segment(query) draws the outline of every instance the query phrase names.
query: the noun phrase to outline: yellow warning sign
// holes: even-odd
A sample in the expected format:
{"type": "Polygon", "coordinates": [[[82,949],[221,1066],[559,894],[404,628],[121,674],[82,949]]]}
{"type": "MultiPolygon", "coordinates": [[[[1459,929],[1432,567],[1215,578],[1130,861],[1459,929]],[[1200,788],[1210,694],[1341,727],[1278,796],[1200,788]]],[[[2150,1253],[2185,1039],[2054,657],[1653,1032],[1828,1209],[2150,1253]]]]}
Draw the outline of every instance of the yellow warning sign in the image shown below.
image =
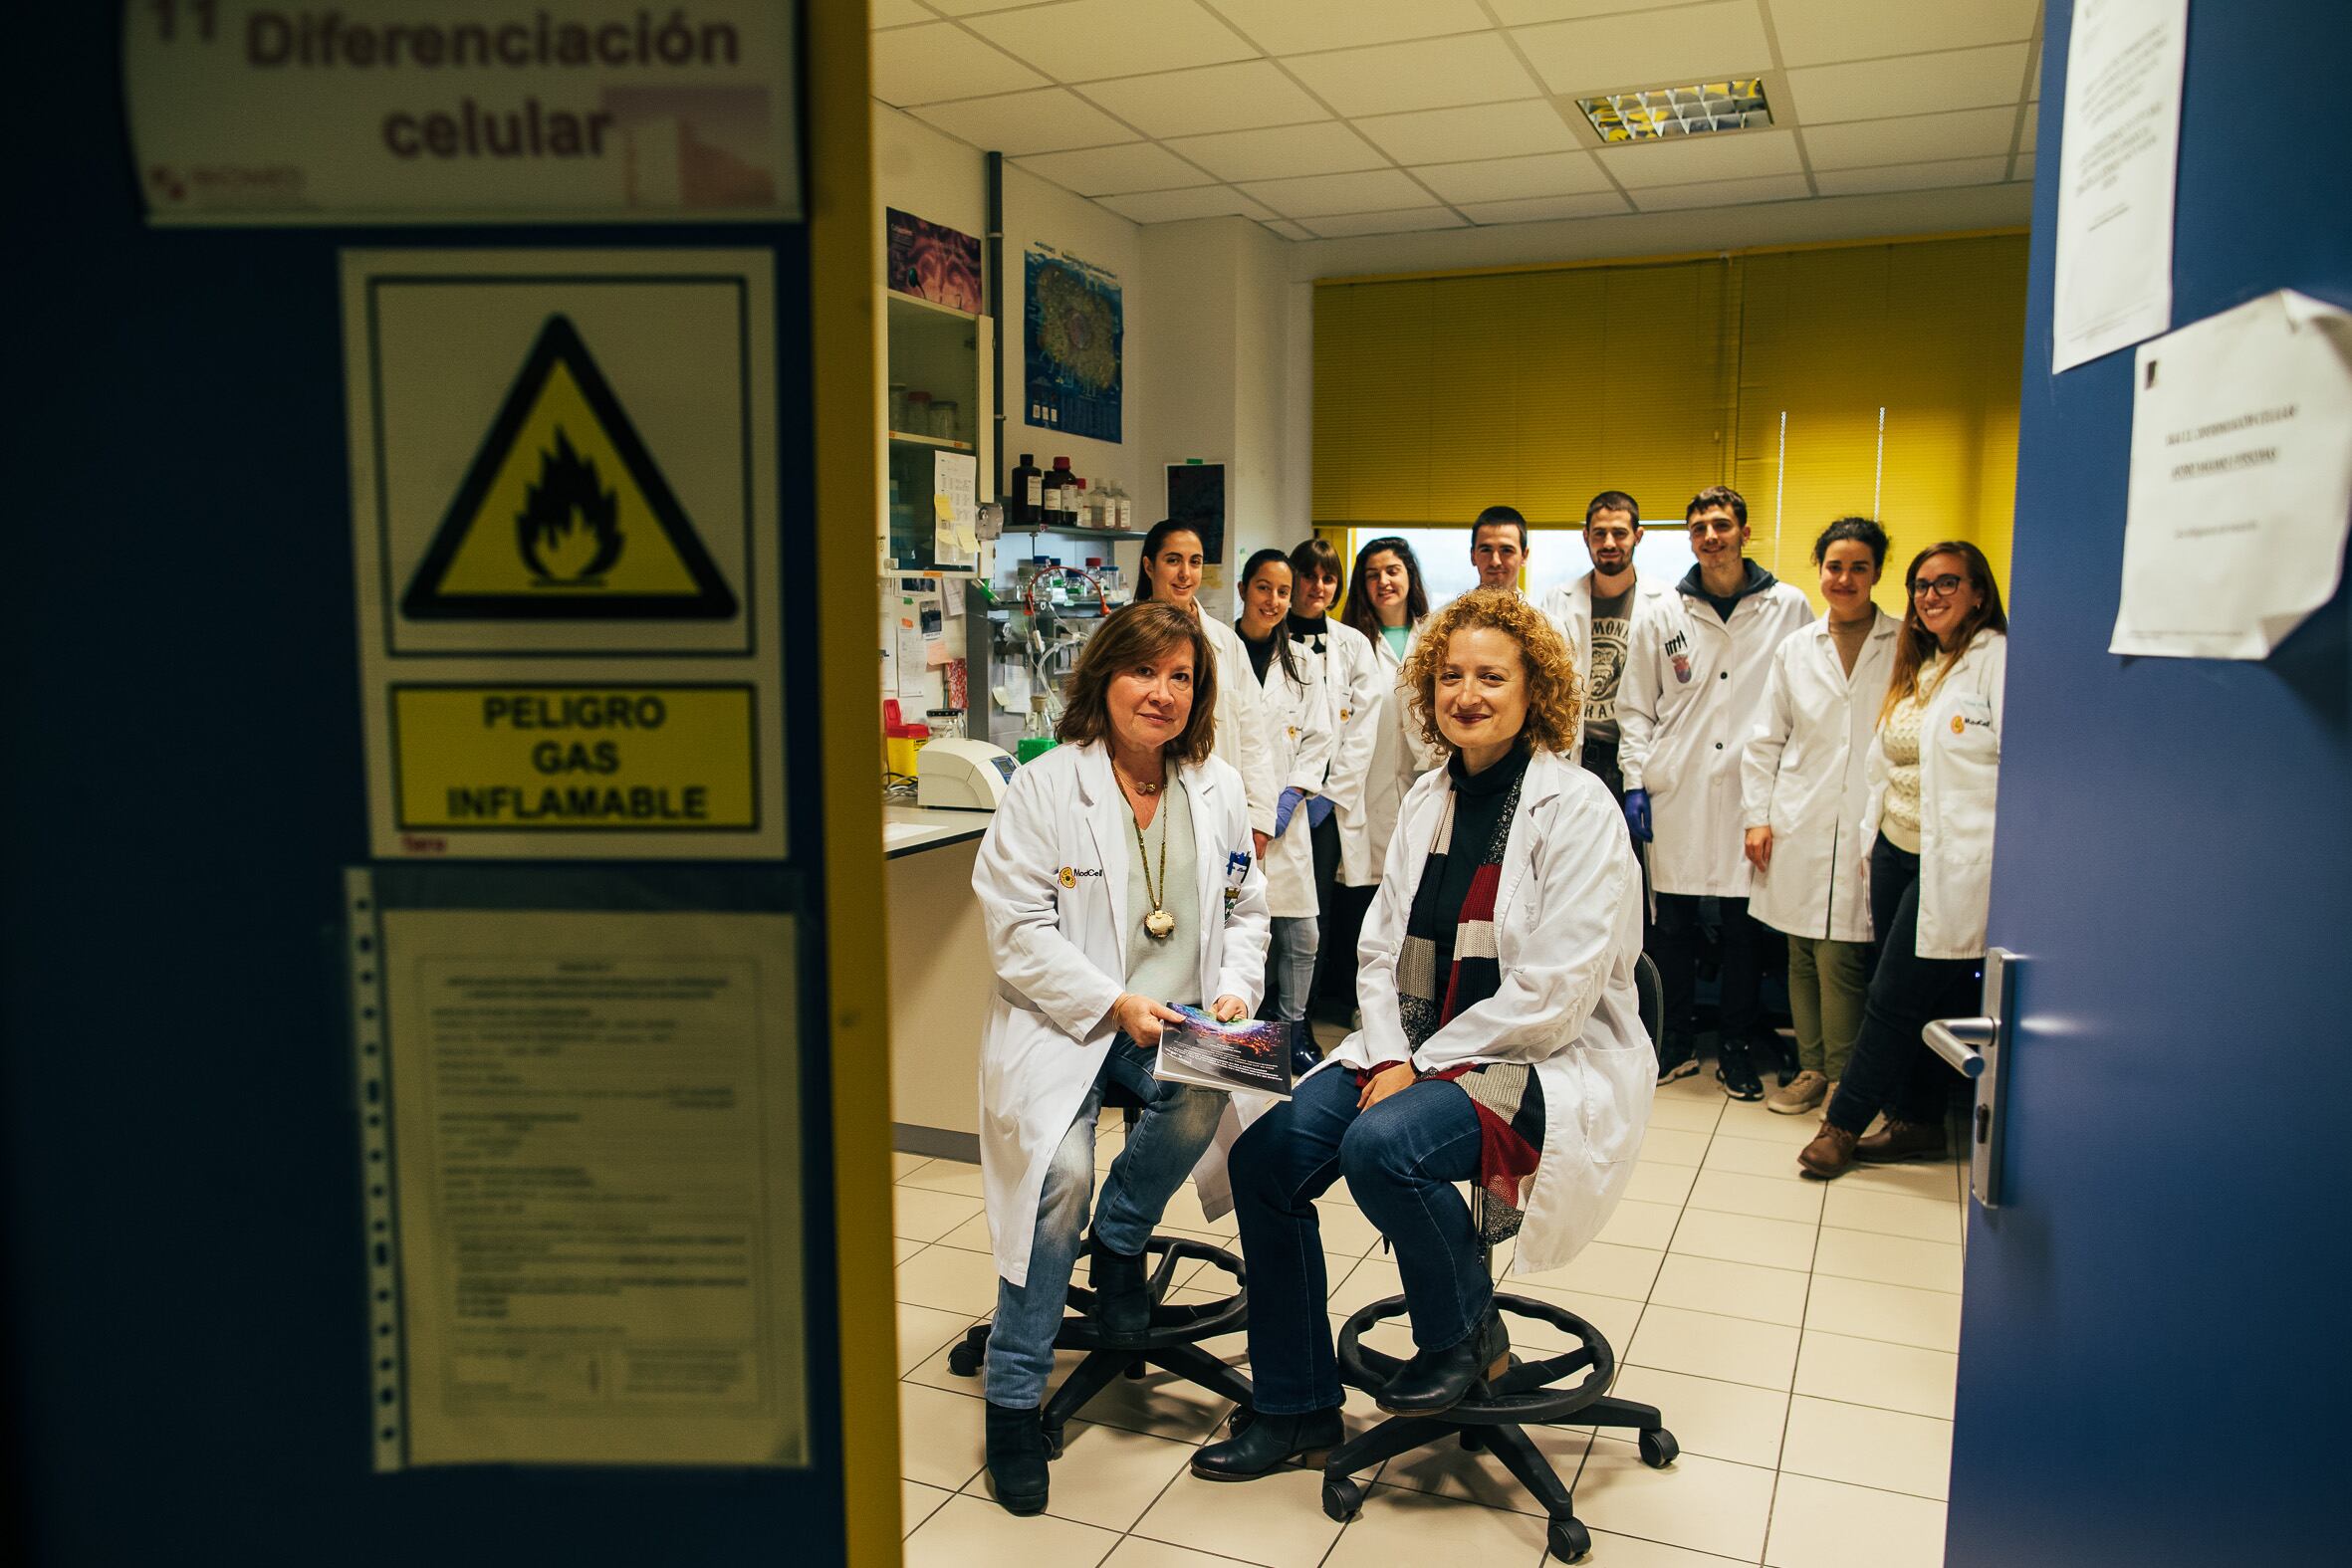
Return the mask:
{"type": "Polygon", "coordinates": [[[570,320],[559,313],[547,322],[401,600],[401,613],[417,620],[700,620],[733,618],[739,604],[570,320]]]}
{"type": "Polygon", "coordinates": [[[396,685],[390,688],[396,824],[401,829],[492,829],[551,832],[747,830],[759,828],[758,747],[752,685],[396,685]]]}

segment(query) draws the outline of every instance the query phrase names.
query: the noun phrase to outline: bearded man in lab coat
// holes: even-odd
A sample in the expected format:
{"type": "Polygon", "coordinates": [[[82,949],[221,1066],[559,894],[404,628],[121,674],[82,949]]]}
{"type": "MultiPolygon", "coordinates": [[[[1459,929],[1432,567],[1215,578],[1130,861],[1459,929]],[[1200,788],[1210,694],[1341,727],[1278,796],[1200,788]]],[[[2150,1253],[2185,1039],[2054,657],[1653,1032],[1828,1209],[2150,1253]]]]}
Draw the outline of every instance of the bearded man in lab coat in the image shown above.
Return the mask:
{"type": "Polygon", "coordinates": [[[1769,936],[1747,912],[1750,869],[1745,853],[1740,771],[1745,742],[1756,725],[1775,648],[1814,617],[1806,597],[1744,556],[1750,536],[1746,500],[1728,486],[1700,491],[1685,512],[1696,562],[1658,611],[1632,628],[1617,709],[1625,816],[1635,840],[1651,843],[1649,862],[1657,907],[1653,952],[1661,970],[1666,1011],[1659,1063],[1662,1082],[1696,1071],[1695,997],[1704,897],[1718,903],[1721,935],[1718,1076],[1732,1099],[1760,1100],[1764,1089],[1751,1052],[1761,1028],[1759,999],[1769,936]]]}

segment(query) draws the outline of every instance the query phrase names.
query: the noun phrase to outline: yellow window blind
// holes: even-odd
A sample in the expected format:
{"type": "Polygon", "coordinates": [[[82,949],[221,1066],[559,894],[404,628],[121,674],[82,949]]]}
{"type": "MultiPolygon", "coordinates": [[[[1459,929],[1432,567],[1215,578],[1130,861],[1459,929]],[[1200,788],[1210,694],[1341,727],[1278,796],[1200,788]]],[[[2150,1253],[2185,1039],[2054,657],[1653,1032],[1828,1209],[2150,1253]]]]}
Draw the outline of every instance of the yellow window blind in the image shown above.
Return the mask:
{"type": "Polygon", "coordinates": [[[2018,234],[1599,267],[1323,283],[1315,292],[1313,521],[1326,528],[1464,525],[1487,504],[1514,504],[1537,525],[1579,526],[1587,499],[1602,488],[1630,491],[1651,523],[1676,526],[1687,499],[1708,484],[1733,483],[1750,501],[1754,557],[1814,593],[1809,545],[1839,515],[1878,515],[1896,537],[1895,576],[1916,547],[1940,538],[1973,539],[2006,577],[2021,367],[2026,240],[2018,234]]]}

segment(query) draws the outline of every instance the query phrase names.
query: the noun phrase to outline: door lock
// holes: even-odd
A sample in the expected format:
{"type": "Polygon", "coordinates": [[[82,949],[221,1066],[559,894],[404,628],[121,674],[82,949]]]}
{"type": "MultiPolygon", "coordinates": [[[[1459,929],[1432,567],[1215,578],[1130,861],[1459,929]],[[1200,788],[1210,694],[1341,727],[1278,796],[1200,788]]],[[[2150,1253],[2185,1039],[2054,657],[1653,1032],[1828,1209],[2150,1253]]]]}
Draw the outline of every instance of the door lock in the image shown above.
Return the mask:
{"type": "Polygon", "coordinates": [[[1937,1054],[1974,1083],[1976,1102],[1971,1120],[1971,1191],[1988,1210],[1999,1207],[2006,1057],[2005,1045],[2010,1034],[2011,973],[2020,960],[2004,949],[1989,948],[1984,963],[1982,1015],[1934,1020],[1925,1025],[1922,1038],[1937,1054]]]}

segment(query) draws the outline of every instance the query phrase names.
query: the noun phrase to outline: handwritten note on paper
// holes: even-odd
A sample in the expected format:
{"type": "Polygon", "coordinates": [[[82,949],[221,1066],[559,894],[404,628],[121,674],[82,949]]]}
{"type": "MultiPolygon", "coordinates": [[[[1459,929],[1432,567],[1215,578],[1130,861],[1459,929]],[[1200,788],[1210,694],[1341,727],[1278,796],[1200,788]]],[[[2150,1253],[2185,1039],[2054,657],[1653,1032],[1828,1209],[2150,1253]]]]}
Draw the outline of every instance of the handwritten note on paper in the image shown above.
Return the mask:
{"type": "Polygon", "coordinates": [[[2352,507],[2352,313],[2291,291],[2279,291],[2142,345],[2136,357],[2134,422],[2121,598],[2111,653],[2259,660],[2337,591],[2352,507]]]}
{"type": "Polygon", "coordinates": [[[2170,326],[2175,190],[2188,0],[2078,0],[2073,15],[2067,61],[2054,277],[2052,374],[2164,332],[2170,326]]]}
{"type": "Polygon", "coordinates": [[[977,456],[972,453],[934,452],[935,562],[944,569],[973,569],[979,564],[977,456]]]}

